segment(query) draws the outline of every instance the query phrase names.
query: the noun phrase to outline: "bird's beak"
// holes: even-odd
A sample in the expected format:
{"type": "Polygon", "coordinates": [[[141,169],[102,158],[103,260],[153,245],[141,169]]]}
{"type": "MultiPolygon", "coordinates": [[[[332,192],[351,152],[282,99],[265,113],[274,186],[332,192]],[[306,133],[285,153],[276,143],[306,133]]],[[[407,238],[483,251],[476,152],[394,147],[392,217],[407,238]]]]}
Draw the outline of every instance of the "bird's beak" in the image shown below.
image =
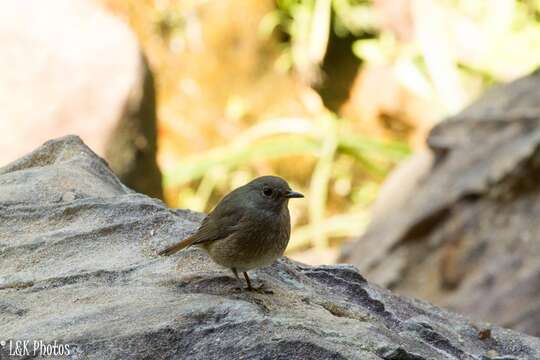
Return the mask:
{"type": "Polygon", "coordinates": [[[284,196],[287,198],[304,198],[304,195],[298,192],[297,192],[290,190],[286,192],[284,196]]]}

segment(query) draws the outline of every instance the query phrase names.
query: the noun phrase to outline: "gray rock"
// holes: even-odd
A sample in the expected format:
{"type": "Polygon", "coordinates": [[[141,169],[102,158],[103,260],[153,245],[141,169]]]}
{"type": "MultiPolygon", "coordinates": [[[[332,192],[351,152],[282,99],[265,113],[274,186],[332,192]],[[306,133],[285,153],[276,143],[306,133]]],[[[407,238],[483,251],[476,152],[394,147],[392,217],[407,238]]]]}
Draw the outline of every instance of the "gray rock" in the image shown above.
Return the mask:
{"type": "Polygon", "coordinates": [[[169,258],[155,257],[156,251],[194,231],[202,218],[202,214],[167,208],[162,202],[134,192],[120,183],[103,160],[99,158],[76,137],[71,136],[49,142],[30,154],[0,170],[0,340],[7,342],[0,350],[0,358],[6,358],[10,341],[26,339],[69,345],[71,359],[136,359],[143,358],[172,359],[388,359],[479,359],[493,355],[529,359],[540,359],[540,339],[492,326],[487,337],[478,335],[487,325],[476,323],[418,300],[401,297],[367,282],[352,266],[342,265],[311,267],[283,258],[270,267],[253,272],[253,278],[274,291],[274,295],[239,292],[229,270],[220,268],[198,249],[189,249],[169,258]]]}
{"type": "Polygon", "coordinates": [[[342,259],[356,265],[368,279],[406,295],[419,297],[479,319],[540,336],[540,304],[538,296],[540,290],[540,189],[540,71],[530,76],[493,89],[462,113],[434,128],[428,139],[433,159],[432,166],[419,181],[404,194],[400,194],[401,204],[379,214],[365,233],[348,251],[342,259]]]}

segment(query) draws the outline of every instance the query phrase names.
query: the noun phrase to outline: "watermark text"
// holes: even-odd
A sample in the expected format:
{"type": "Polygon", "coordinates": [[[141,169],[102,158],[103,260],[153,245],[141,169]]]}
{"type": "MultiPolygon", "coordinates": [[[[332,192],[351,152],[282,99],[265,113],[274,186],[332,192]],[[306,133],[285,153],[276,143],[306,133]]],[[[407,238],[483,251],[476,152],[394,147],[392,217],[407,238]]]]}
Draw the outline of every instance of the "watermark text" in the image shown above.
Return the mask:
{"type": "Polygon", "coordinates": [[[38,356],[42,357],[51,356],[67,356],[71,354],[70,344],[62,344],[55,341],[52,343],[48,343],[41,340],[2,340],[0,343],[0,347],[10,356],[15,356],[19,357],[28,356],[38,356]]]}

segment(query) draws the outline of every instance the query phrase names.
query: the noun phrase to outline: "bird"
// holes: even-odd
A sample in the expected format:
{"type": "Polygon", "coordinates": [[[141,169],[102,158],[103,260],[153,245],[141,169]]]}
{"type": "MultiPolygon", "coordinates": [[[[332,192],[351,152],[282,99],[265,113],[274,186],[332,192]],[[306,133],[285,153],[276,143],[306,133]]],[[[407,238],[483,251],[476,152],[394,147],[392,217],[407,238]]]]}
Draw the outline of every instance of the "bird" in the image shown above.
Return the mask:
{"type": "Polygon", "coordinates": [[[268,175],[259,177],[227,194],[203,220],[197,231],[192,235],[162,250],[157,254],[168,256],[191,246],[198,246],[205,250],[211,259],[216,263],[231,270],[240,285],[240,289],[245,289],[237,273],[242,272],[247,284],[246,290],[251,291],[261,290],[262,286],[257,289],[253,287],[247,272],[253,269],[270,265],[284,253],[289,241],[291,230],[290,216],[288,206],[289,198],[304,198],[303,194],[292,190],[287,182],[281,177],[268,175]]]}

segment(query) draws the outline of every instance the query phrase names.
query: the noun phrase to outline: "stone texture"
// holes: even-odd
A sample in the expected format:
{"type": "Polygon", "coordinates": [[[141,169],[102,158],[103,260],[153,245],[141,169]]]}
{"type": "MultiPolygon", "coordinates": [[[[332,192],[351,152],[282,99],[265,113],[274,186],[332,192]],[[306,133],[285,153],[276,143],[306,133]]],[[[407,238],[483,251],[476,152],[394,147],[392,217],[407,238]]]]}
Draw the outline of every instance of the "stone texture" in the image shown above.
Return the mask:
{"type": "Polygon", "coordinates": [[[109,161],[113,169],[128,186],[152,196],[162,197],[161,175],[156,163],[156,117],[154,88],[152,75],[140,51],[135,37],[124,23],[104,11],[92,0],[24,0],[0,2],[0,129],[0,165],[4,165],[32,150],[48,139],[69,134],[76,134],[82,137],[92,149],[109,161]]]}
{"type": "MultiPolygon", "coordinates": [[[[71,345],[70,359],[102,359],[340,359],[386,360],[423,359],[540,359],[540,340],[511,331],[474,322],[421,301],[398,296],[365,281],[355,268],[345,265],[311,267],[282,258],[271,267],[252,272],[252,277],[274,291],[274,295],[238,292],[230,270],[219,268],[199,249],[190,249],[168,258],[156,257],[155,252],[195,230],[204,215],[184,210],[168,209],[162,202],[137,193],[123,186],[101,159],[97,157],[76,137],[67,137],[48,142],[32,153],[0,170],[0,340],[34,339],[71,345]]],[[[0,350],[0,358],[5,358],[7,349],[0,350]]]]}
{"type": "Polygon", "coordinates": [[[540,133],[540,73],[536,72],[530,76],[492,90],[463,112],[434,128],[428,139],[432,160],[431,166],[414,185],[401,194],[396,206],[381,207],[368,230],[343,256],[343,260],[354,263],[368,279],[402,293],[426,299],[435,303],[480,319],[540,336],[540,262],[540,133]]]}

